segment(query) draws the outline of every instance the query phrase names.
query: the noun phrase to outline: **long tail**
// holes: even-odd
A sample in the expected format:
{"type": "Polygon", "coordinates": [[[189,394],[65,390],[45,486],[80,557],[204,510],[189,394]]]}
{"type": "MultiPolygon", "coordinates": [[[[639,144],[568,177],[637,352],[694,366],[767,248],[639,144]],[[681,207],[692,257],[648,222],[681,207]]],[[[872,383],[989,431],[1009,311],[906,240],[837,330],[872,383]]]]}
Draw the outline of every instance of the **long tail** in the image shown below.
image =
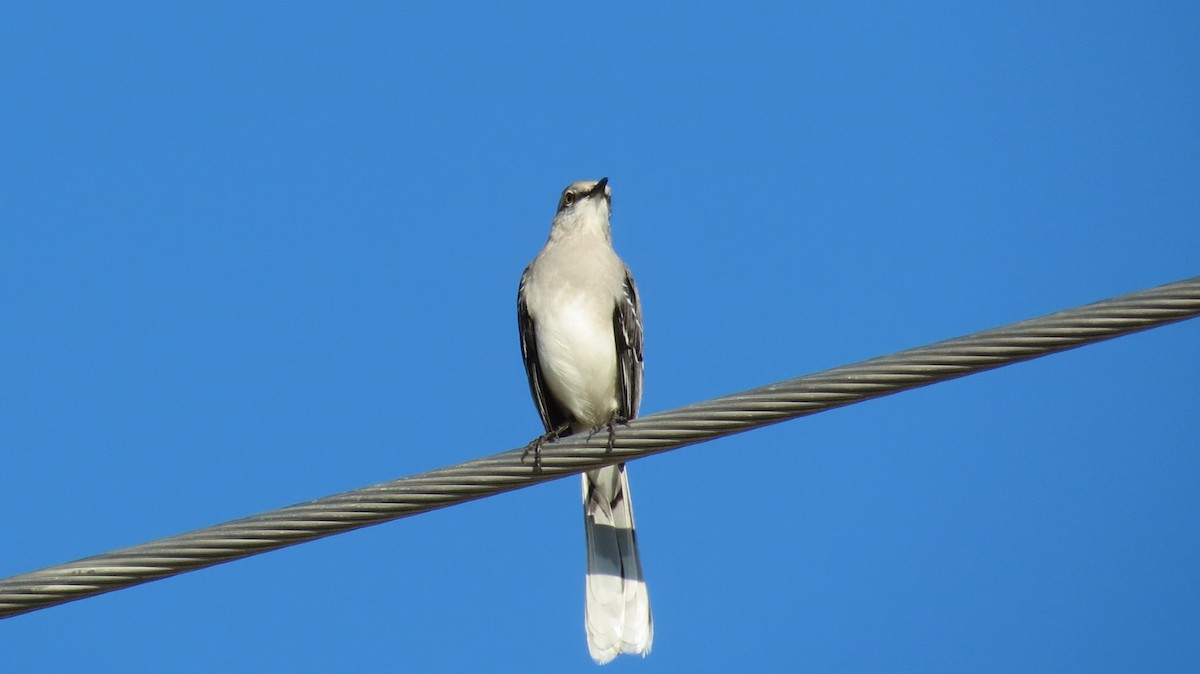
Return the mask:
{"type": "Polygon", "coordinates": [[[583,498],[587,551],[585,625],[591,657],[599,664],[605,664],[621,653],[647,655],[651,649],[653,638],[653,626],[647,589],[638,553],[628,480],[624,464],[619,464],[583,474],[583,498]]]}

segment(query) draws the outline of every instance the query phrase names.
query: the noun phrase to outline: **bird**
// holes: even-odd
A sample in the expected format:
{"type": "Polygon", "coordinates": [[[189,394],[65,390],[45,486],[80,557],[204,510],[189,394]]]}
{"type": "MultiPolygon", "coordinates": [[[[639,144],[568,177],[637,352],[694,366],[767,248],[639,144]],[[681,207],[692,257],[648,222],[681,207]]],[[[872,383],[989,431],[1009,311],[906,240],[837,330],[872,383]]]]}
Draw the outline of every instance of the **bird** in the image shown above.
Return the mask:
{"type": "MultiPolygon", "coordinates": [[[[607,180],[573,182],[562,191],[546,244],[523,272],[518,291],[518,322],[522,354],[531,393],[546,433],[529,444],[536,455],[543,443],[574,433],[607,429],[611,449],[616,426],[636,417],[641,402],[643,378],[643,329],[638,291],[630,270],[613,249],[610,222],[612,193],[607,180]]],[[[652,648],[653,628],[648,592],[639,555],[626,466],[622,463],[583,473],[582,490],[586,543],[585,628],[590,656],[601,665],[624,653],[646,656],[652,648]]]]}

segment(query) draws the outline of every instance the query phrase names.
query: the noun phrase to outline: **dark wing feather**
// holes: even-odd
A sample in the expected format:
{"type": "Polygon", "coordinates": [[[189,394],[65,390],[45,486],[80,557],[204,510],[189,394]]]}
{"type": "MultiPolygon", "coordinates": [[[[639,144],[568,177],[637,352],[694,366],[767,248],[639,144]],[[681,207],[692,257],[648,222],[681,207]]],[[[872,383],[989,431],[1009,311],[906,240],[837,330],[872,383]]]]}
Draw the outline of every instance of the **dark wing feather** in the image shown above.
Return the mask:
{"type": "Polygon", "coordinates": [[[643,369],[643,329],[640,305],[636,285],[627,266],[625,272],[624,293],[618,298],[613,317],[615,339],[618,359],[618,395],[619,413],[626,419],[637,417],[642,395],[643,369]]]}
{"type": "Polygon", "coordinates": [[[547,432],[560,427],[567,419],[566,414],[552,399],[546,385],[537,353],[536,334],[534,323],[527,309],[525,298],[525,288],[529,275],[529,268],[526,269],[521,278],[518,295],[518,324],[523,359],[533,400],[545,428],[547,432]]]}

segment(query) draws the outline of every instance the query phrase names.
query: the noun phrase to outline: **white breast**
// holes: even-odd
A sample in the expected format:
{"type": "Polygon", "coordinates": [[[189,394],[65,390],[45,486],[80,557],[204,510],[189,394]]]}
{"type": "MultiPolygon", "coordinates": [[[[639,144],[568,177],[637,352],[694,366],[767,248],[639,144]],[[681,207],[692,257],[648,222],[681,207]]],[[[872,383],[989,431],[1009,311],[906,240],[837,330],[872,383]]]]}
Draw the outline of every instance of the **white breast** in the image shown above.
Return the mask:
{"type": "Polygon", "coordinates": [[[575,419],[576,431],[606,423],[617,408],[617,358],[614,334],[613,317],[618,294],[623,292],[624,266],[605,238],[588,240],[588,235],[581,233],[545,247],[534,266],[538,277],[527,286],[526,304],[535,328],[538,354],[546,384],[553,399],[575,419]]]}
{"type": "Polygon", "coordinates": [[[589,428],[605,423],[616,409],[617,360],[612,321],[612,299],[593,297],[563,289],[554,305],[557,309],[538,318],[535,324],[539,355],[545,378],[553,398],[579,422],[579,426],[589,428]]]}

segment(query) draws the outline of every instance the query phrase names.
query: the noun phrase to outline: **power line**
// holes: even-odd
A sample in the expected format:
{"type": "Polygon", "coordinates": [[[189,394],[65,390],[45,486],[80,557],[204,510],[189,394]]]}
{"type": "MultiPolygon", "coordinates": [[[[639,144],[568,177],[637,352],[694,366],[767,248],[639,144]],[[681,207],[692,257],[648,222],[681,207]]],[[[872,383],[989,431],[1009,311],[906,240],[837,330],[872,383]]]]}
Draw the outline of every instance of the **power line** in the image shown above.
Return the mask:
{"type": "Polygon", "coordinates": [[[363,488],[0,580],[0,619],[352,530],[441,508],[696,443],[1065,350],[1200,315],[1200,276],[1182,281],[1021,322],[816,373],[641,418],[619,428],[612,451],[607,451],[608,433],[572,436],[542,448],[540,470],[535,470],[519,449],[363,488]]]}

